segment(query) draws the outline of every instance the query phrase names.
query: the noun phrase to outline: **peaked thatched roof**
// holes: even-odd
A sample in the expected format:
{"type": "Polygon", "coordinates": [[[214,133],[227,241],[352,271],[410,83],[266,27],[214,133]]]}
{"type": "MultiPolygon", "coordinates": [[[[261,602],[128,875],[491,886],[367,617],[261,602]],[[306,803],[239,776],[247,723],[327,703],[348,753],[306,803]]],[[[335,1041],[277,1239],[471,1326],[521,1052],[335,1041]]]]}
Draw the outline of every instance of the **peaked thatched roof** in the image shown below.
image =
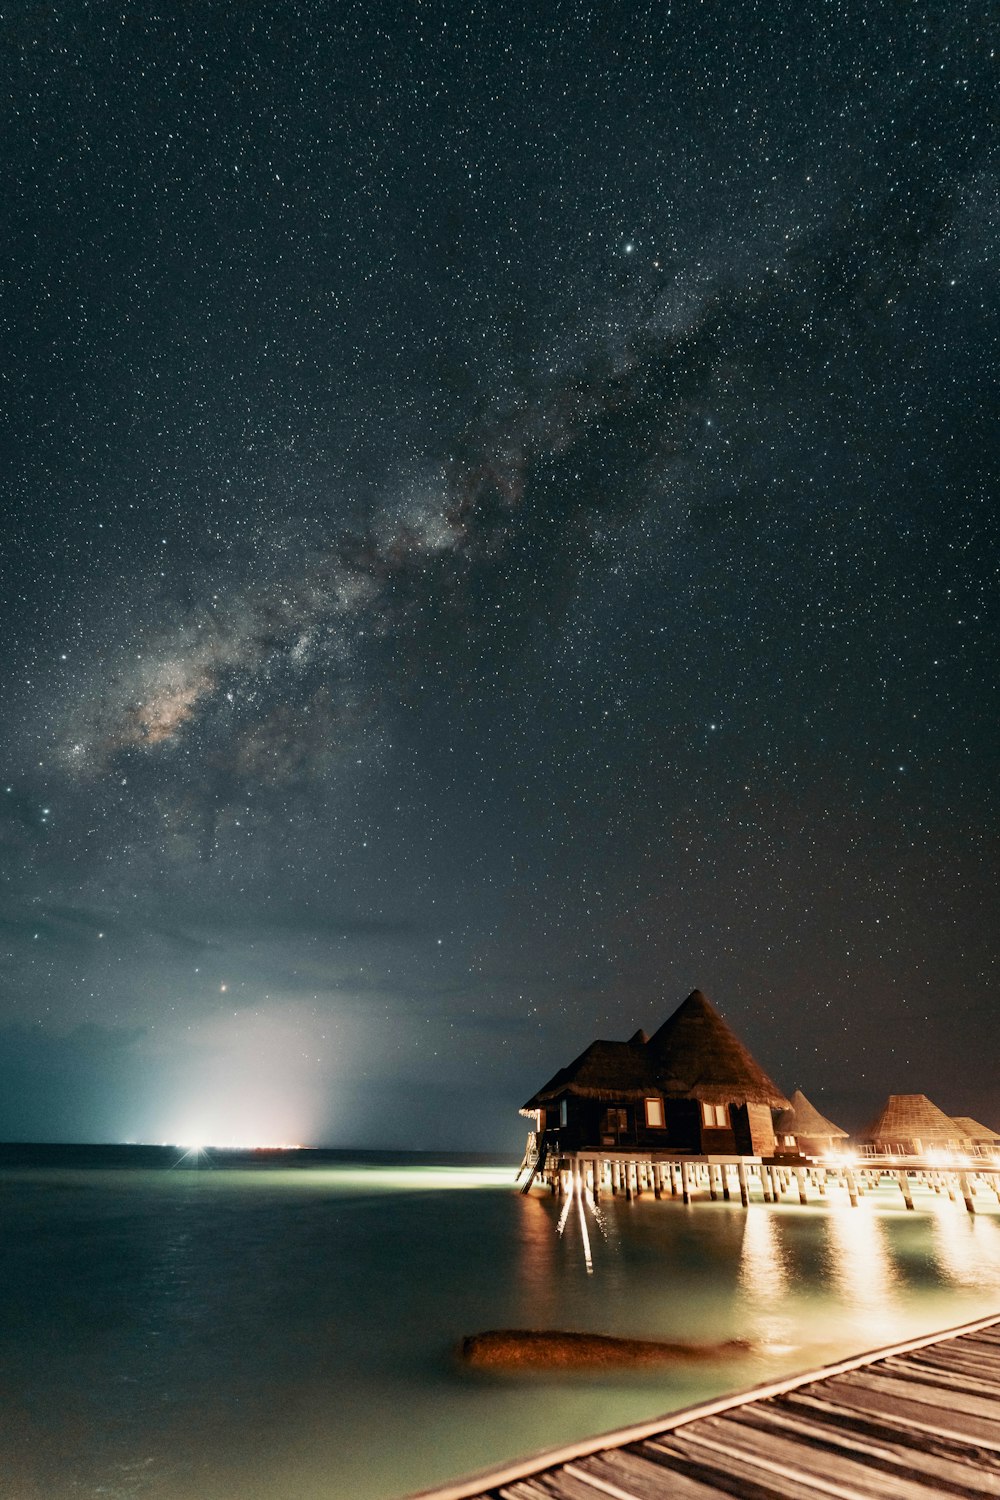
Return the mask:
{"type": "Polygon", "coordinates": [[[1000,1143],[1000,1134],[992,1130],[970,1117],[951,1117],[955,1126],[959,1128],[962,1135],[973,1141],[981,1143],[985,1142],[1000,1143]]]}
{"type": "Polygon", "coordinates": [[[791,1097],[791,1107],[780,1114],[775,1122],[775,1132],[779,1135],[786,1134],[806,1138],[848,1138],[848,1132],[838,1127],[820,1113],[800,1090],[795,1090],[791,1097]]]}
{"type": "Polygon", "coordinates": [[[923,1094],[891,1095],[880,1112],[861,1134],[859,1138],[865,1144],[888,1145],[916,1140],[926,1143],[953,1142],[965,1138],[965,1132],[923,1094]]]}
{"type": "Polygon", "coordinates": [[[766,1104],[774,1108],[789,1107],[789,1101],[760,1067],[700,990],[695,989],[650,1039],[648,1046],[652,1070],[664,1093],[669,1097],[692,1097],[702,1102],[719,1103],[734,1101],[766,1104]]]}
{"type": "Polygon", "coordinates": [[[593,1098],[636,1098],[656,1096],[660,1093],[649,1072],[645,1044],[634,1039],[629,1042],[595,1041],[569,1065],[559,1070],[522,1108],[531,1110],[564,1094],[593,1098]]]}

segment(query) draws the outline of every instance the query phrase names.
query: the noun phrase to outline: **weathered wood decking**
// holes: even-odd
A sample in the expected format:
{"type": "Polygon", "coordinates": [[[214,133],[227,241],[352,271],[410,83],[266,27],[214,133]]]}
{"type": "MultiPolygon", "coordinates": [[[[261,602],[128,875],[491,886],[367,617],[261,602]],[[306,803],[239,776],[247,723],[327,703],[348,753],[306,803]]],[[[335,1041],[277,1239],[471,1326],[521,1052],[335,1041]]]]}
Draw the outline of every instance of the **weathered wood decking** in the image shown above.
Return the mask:
{"type": "Polygon", "coordinates": [[[437,1500],[694,1500],[726,1496],[745,1500],[802,1500],[829,1496],[839,1500],[932,1500],[936,1497],[1000,1496],[1000,1317],[993,1316],[948,1332],[915,1340],[706,1404],[643,1425],[576,1444],[471,1480],[423,1493],[437,1500]]]}

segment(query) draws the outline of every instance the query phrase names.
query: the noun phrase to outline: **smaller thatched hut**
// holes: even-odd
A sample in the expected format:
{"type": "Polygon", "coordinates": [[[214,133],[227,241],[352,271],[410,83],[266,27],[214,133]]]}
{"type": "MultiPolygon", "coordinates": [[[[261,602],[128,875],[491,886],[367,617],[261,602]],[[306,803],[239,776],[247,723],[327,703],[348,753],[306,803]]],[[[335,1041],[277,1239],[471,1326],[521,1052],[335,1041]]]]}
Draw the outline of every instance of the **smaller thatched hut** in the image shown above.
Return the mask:
{"type": "Polygon", "coordinates": [[[818,1111],[800,1090],[795,1090],[791,1097],[791,1107],[777,1115],[774,1125],[778,1154],[791,1153],[808,1156],[821,1156],[827,1154],[848,1137],[848,1132],[835,1125],[818,1111]]]}
{"type": "Polygon", "coordinates": [[[952,1117],[954,1125],[962,1132],[966,1139],[965,1149],[972,1155],[986,1157],[1000,1156],[1000,1135],[970,1117],[952,1117]]]}
{"type": "Polygon", "coordinates": [[[663,1095],[651,1074],[646,1050],[647,1034],[639,1030],[626,1042],[595,1040],[573,1062],[558,1071],[522,1108],[521,1113],[536,1116],[538,1133],[566,1149],[598,1145],[615,1149],[622,1145],[663,1145],[665,1138],[663,1095]]]}
{"type": "Polygon", "coordinates": [[[968,1142],[965,1132],[923,1094],[891,1095],[881,1110],[860,1135],[859,1141],[865,1153],[907,1156],[922,1156],[928,1151],[966,1149],[968,1142]]]}

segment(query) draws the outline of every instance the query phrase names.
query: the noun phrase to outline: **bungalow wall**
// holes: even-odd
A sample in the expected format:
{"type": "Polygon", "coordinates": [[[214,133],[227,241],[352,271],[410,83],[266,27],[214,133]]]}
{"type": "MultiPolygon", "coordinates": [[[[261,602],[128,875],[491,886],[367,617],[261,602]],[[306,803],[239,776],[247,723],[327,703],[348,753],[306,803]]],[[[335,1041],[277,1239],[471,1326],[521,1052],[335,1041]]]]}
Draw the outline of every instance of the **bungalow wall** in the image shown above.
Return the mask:
{"type": "Polygon", "coordinates": [[[599,1100],[570,1095],[545,1108],[545,1128],[550,1149],[577,1150],[614,1150],[636,1148],[649,1149],[664,1148],[668,1143],[667,1127],[648,1123],[645,1100],[599,1100]]]}
{"type": "Polygon", "coordinates": [[[545,1108],[543,1121],[550,1150],[658,1150],[692,1154],[745,1155],[772,1155],[776,1145],[770,1111],[767,1105],[734,1104],[707,1107],[693,1099],[663,1099],[663,1127],[649,1123],[645,1100],[597,1100],[568,1095],[545,1108]]]}

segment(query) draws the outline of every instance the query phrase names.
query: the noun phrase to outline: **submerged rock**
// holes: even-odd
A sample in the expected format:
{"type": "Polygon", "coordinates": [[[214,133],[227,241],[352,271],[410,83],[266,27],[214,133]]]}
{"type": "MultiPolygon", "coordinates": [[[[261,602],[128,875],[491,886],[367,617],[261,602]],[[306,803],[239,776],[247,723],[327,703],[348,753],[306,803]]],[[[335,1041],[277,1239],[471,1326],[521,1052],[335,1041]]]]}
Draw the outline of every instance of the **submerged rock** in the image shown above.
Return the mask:
{"type": "Polygon", "coordinates": [[[749,1343],[741,1340],[708,1343],[655,1341],[558,1330],[507,1329],[489,1331],[464,1337],[459,1347],[459,1356],[463,1363],[480,1368],[509,1368],[526,1367],[564,1369],[622,1368],[717,1359],[749,1350],[749,1343]]]}

